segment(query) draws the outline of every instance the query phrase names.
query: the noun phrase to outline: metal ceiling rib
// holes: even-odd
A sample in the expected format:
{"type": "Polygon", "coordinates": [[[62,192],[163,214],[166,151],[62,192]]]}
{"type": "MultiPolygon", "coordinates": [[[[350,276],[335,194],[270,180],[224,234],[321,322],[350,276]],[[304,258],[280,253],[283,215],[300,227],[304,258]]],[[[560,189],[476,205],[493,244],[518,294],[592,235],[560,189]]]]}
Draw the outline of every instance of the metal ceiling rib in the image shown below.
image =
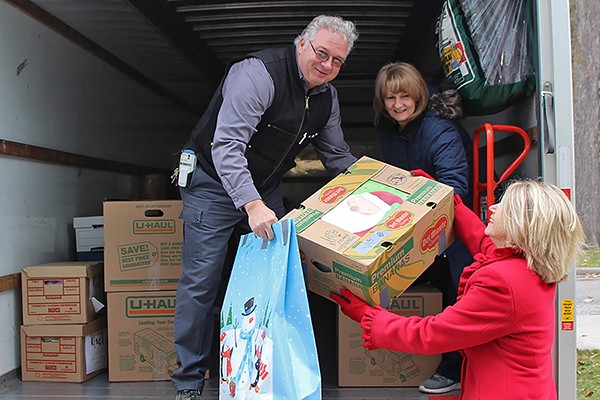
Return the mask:
{"type": "Polygon", "coordinates": [[[376,71],[372,67],[387,62],[396,51],[398,44],[413,10],[413,0],[369,1],[301,1],[297,0],[273,2],[269,1],[242,1],[226,3],[222,1],[172,0],[168,2],[204,43],[212,49],[220,62],[224,63],[233,56],[267,47],[289,45],[313,17],[321,13],[339,15],[356,23],[360,36],[351,59],[338,79],[337,83],[343,85],[350,80],[358,80],[373,79],[376,71]]]}
{"type": "Polygon", "coordinates": [[[404,60],[417,64],[428,77],[439,71],[439,63],[432,47],[435,22],[442,0],[381,0],[367,1],[335,0],[239,1],[204,0],[31,0],[36,4],[95,43],[114,55],[146,77],[194,105],[200,110],[205,106],[222,76],[225,65],[231,57],[268,47],[288,46],[314,16],[321,14],[339,15],[354,22],[359,32],[359,38],[351,55],[335,83],[341,91],[350,91],[352,95],[340,97],[342,102],[346,97],[353,104],[370,105],[373,82],[377,71],[385,63],[396,60],[404,60]]]}

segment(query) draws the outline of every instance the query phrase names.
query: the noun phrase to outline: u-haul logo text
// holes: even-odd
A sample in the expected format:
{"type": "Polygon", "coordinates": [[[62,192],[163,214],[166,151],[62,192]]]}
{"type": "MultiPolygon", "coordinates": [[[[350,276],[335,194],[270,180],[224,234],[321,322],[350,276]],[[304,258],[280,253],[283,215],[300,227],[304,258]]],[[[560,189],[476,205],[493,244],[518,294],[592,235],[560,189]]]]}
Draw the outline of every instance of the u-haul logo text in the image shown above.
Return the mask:
{"type": "Polygon", "coordinates": [[[424,301],[423,297],[417,296],[410,296],[404,295],[390,299],[390,304],[388,310],[404,316],[424,316],[424,301]]]}
{"type": "Polygon", "coordinates": [[[176,225],[175,220],[133,220],[133,234],[171,234],[175,233],[176,229],[176,225]]]}
{"type": "Polygon", "coordinates": [[[130,296],[126,298],[126,315],[131,318],[152,317],[174,317],[176,300],[174,295],[170,296],[130,296]]]}

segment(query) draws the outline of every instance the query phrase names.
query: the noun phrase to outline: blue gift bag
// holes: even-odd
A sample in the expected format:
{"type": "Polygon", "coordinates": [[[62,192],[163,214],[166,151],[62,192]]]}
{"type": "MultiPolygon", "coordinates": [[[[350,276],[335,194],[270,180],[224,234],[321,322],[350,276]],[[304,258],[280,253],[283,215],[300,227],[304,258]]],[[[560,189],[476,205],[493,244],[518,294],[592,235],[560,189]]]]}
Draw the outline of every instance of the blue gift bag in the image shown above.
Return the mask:
{"type": "Polygon", "coordinates": [[[292,219],[285,219],[273,225],[274,239],[269,241],[254,237],[253,233],[241,237],[221,312],[220,347],[220,399],[271,399],[280,400],[321,399],[321,378],[314,335],[294,225],[292,219]]]}

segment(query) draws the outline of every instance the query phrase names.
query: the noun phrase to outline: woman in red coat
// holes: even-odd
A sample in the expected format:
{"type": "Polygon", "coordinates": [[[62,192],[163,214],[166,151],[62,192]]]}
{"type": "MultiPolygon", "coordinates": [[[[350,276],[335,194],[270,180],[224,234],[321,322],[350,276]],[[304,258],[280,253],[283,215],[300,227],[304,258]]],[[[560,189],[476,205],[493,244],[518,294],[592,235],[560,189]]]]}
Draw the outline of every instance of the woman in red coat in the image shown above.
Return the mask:
{"type": "Polygon", "coordinates": [[[347,290],[330,296],[339,303],[344,313],[360,323],[363,329],[364,346],[370,350],[381,348],[397,351],[426,354],[435,354],[462,349],[464,357],[461,378],[461,399],[498,400],[557,399],[556,389],[553,379],[552,351],[556,314],[554,303],[556,283],[566,279],[569,270],[581,253],[584,236],[578,217],[572,205],[562,191],[555,186],[532,180],[514,182],[508,187],[500,203],[490,207],[491,216],[487,227],[456,195],[454,228],[457,236],[469,249],[475,261],[463,271],[459,286],[459,296],[455,305],[448,307],[435,316],[419,317],[401,317],[378,306],[371,307],[347,290]]]}

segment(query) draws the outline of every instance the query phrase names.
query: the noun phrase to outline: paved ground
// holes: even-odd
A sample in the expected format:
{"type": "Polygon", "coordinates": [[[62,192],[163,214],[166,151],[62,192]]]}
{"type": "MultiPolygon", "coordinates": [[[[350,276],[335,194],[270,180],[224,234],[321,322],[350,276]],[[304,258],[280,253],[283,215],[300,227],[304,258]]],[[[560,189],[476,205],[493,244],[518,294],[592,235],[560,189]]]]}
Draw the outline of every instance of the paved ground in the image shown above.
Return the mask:
{"type": "Polygon", "coordinates": [[[577,349],[600,349],[600,268],[580,268],[577,270],[576,291],[576,317],[577,349]]]}

